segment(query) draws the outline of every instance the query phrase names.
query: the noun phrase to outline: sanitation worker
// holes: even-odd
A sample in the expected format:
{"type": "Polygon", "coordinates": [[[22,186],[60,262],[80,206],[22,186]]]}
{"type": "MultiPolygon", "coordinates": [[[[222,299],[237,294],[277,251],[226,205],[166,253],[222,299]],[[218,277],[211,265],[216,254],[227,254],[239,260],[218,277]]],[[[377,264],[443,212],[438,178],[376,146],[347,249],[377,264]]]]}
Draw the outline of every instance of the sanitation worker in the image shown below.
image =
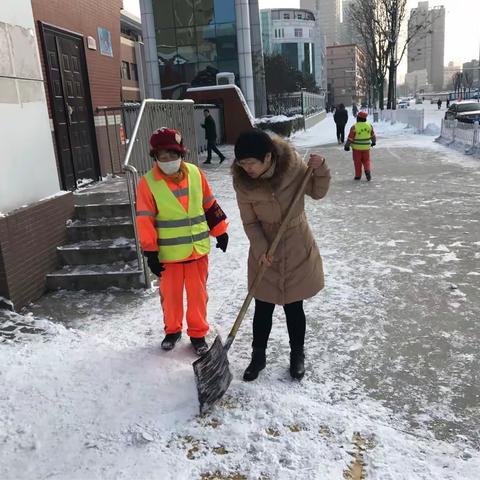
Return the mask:
{"type": "MultiPolygon", "coordinates": [[[[272,139],[264,130],[252,129],[240,134],[235,146],[235,161],[232,167],[234,186],[243,226],[250,243],[248,262],[248,281],[251,288],[261,264],[268,264],[264,276],[258,287],[253,293],[255,300],[253,324],[252,358],[243,375],[245,381],[255,380],[266,365],[266,351],[272,324],[272,316],[276,305],[281,305],[285,312],[290,345],[290,374],[293,379],[301,380],[305,372],[304,342],[306,329],[306,319],[303,307],[303,301],[317,294],[324,286],[322,259],[305,214],[303,197],[294,207],[293,216],[281,240],[273,258],[267,257],[267,252],[295,195],[303,180],[307,166],[289,144],[280,139],[272,139]]],[[[315,200],[323,198],[329,189],[330,172],[324,158],[319,155],[311,155],[307,163],[315,169],[304,193],[315,200]]]]}
{"type": "Polygon", "coordinates": [[[357,115],[357,121],[351,128],[346,142],[344,148],[345,151],[349,151],[351,145],[353,152],[353,159],[355,171],[355,175],[354,180],[360,180],[362,176],[362,166],[367,180],[367,181],[371,181],[371,167],[370,148],[376,145],[376,138],[373,127],[367,120],[368,113],[364,111],[360,111],[357,115]]]}
{"type": "Polygon", "coordinates": [[[154,161],[152,168],[140,180],[137,190],[137,204],[136,221],[140,242],[152,273],[159,277],[159,287],[166,334],[160,346],[165,350],[172,350],[181,337],[184,313],[184,288],[187,296],[187,309],[186,313],[187,331],[196,354],[201,355],[209,349],[205,340],[209,327],[207,320],[207,293],[206,286],[208,271],[208,255],[210,251],[210,236],[216,237],[216,247],[225,252],[228,244],[227,217],[216,201],[205,175],[198,167],[183,160],[186,150],[184,146],[181,133],[173,129],[162,127],[153,132],[150,139],[150,155],[154,161]]]}

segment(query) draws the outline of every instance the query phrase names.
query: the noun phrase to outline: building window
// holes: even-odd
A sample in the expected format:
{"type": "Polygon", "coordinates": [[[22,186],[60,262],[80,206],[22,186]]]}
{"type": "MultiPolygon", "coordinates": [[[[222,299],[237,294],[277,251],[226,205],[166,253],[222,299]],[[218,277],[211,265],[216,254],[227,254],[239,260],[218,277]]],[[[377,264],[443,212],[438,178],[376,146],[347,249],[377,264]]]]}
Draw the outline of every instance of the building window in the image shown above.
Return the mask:
{"type": "Polygon", "coordinates": [[[277,31],[277,29],[275,29],[274,32],[275,38],[278,38],[277,31]]]}
{"type": "Polygon", "coordinates": [[[282,27],[281,31],[281,35],[283,39],[285,36],[284,29],[282,27]]]}
{"type": "Polygon", "coordinates": [[[289,20],[290,18],[290,14],[288,13],[284,13],[283,17],[285,20],[289,20]]]}
{"type": "Polygon", "coordinates": [[[121,78],[125,80],[129,80],[131,79],[130,72],[129,63],[125,61],[122,61],[121,72],[121,78]]]}
{"type": "Polygon", "coordinates": [[[278,11],[273,11],[271,14],[272,20],[280,20],[280,12],[278,11]]]}
{"type": "Polygon", "coordinates": [[[300,28],[295,28],[294,31],[294,36],[298,38],[299,37],[303,37],[303,30],[300,28]]]}
{"type": "Polygon", "coordinates": [[[138,77],[137,64],[133,63],[130,64],[131,79],[135,81],[138,81],[138,77]]]}

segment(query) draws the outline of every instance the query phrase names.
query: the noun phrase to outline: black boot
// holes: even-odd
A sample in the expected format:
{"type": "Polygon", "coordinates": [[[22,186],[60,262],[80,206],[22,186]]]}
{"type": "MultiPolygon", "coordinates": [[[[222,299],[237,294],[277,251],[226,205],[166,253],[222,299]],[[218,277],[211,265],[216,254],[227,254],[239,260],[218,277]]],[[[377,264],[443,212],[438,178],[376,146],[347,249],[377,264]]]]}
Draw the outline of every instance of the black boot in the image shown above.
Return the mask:
{"type": "Polygon", "coordinates": [[[305,373],[305,369],[304,362],[305,358],[303,346],[299,347],[293,347],[292,345],[290,356],[290,374],[292,378],[300,380],[302,379],[305,373]]]}
{"type": "Polygon", "coordinates": [[[172,350],[175,346],[176,343],[180,340],[181,336],[181,332],[176,333],[166,334],[166,335],[161,344],[161,348],[164,350],[172,350]]]}
{"type": "Polygon", "coordinates": [[[369,181],[371,180],[371,172],[369,171],[365,171],[365,175],[368,182],[369,181]]]}
{"type": "Polygon", "coordinates": [[[265,349],[259,348],[254,347],[252,351],[252,358],[250,363],[246,369],[242,378],[246,381],[250,381],[255,380],[258,376],[259,372],[265,368],[266,364],[266,358],[265,349]]]}
{"type": "Polygon", "coordinates": [[[193,347],[196,354],[200,356],[204,355],[208,350],[208,345],[205,340],[205,337],[197,338],[195,338],[191,337],[190,339],[193,347]]]}

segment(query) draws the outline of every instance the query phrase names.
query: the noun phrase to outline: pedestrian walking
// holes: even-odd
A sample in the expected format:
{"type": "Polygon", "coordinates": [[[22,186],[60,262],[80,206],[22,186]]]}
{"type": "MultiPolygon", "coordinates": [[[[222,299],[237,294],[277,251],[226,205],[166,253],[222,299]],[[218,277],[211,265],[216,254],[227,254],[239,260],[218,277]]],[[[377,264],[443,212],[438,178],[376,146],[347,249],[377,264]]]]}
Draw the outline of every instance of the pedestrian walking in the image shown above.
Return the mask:
{"type": "Polygon", "coordinates": [[[446,108],[448,109],[450,105],[450,99],[447,99],[446,102],[446,108]]]}
{"type": "Polygon", "coordinates": [[[439,98],[437,102],[438,110],[440,110],[442,105],[442,100],[440,99],[439,98]]]}
{"type": "Polygon", "coordinates": [[[353,117],[356,117],[358,113],[358,107],[356,103],[354,102],[353,101],[352,108],[352,113],[353,117]]]}
{"type": "MultiPolygon", "coordinates": [[[[319,251],[305,215],[303,198],[295,205],[292,219],[279,244],[274,258],[267,257],[267,251],[295,194],[302,182],[307,166],[289,144],[277,138],[272,139],[267,133],[258,129],[251,129],[241,134],[235,145],[235,161],[232,167],[233,181],[244,229],[250,243],[248,262],[248,282],[251,287],[261,265],[265,263],[268,267],[258,287],[254,292],[255,304],[253,327],[252,358],[242,377],[247,381],[254,380],[266,365],[266,349],[272,325],[272,317],[276,305],[282,305],[285,313],[290,344],[290,376],[295,379],[301,379],[305,373],[304,358],[304,342],[306,327],[306,319],[302,301],[317,294],[324,286],[323,266],[319,251]]],[[[324,158],[319,155],[311,155],[308,164],[315,169],[306,190],[306,194],[316,200],[323,198],[329,189],[330,172],[324,158]]]]}
{"type": "Polygon", "coordinates": [[[357,116],[357,121],[351,128],[344,149],[345,151],[349,151],[351,145],[353,152],[352,152],[355,171],[355,175],[354,180],[360,180],[362,176],[362,166],[367,180],[367,181],[371,181],[371,167],[370,148],[376,145],[376,138],[373,127],[367,120],[368,113],[364,111],[360,111],[357,116]]]}
{"type": "Polygon", "coordinates": [[[162,127],[153,132],[150,141],[150,155],[154,161],[152,168],[141,179],[137,188],[137,202],[136,221],[140,242],[149,267],[153,274],[159,277],[159,289],[166,333],[161,345],[164,350],[171,350],[181,338],[184,312],[184,288],[187,296],[187,306],[186,319],[188,327],[187,332],[196,353],[200,355],[209,350],[205,340],[209,327],[207,320],[207,295],[208,255],[210,251],[210,236],[216,237],[217,242],[216,247],[225,252],[228,244],[227,218],[215,199],[204,173],[198,167],[183,160],[186,150],[183,144],[181,133],[173,129],[162,127]]]}
{"type": "Polygon", "coordinates": [[[345,127],[348,121],[348,113],[343,103],[339,105],[335,112],[334,117],[334,121],[336,125],[336,132],[338,144],[343,144],[345,140],[345,127]]]}
{"type": "Polygon", "coordinates": [[[207,141],[207,159],[202,163],[206,164],[210,164],[212,159],[212,151],[216,153],[220,157],[219,163],[221,164],[226,158],[221,152],[218,148],[216,144],[217,136],[216,126],[215,121],[211,115],[208,109],[204,109],[204,114],[205,120],[201,127],[205,129],[205,138],[207,141]]]}

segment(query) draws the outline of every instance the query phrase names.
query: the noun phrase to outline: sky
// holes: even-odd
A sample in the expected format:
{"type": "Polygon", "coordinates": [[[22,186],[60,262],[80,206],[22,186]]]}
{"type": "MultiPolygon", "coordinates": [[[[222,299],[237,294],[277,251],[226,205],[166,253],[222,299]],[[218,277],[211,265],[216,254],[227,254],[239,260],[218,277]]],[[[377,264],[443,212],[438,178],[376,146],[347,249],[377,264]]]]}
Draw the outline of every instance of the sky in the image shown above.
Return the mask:
{"type": "MultiPolygon", "coordinates": [[[[480,30],[479,26],[480,12],[480,0],[429,0],[430,6],[440,5],[444,5],[446,9],[445,66],[449,61],[464,62],[479,58],[480,38],[480,30]]],[[[299,7],[299,0],[259,0],[260,8],[268,8],[299,7]]],[[[140,13],[138,4],[138,0],[124,0],[124,8],[137,15],[140,13]]],[[[418,0],[409,0],[409,7],[414,7],[418,4],[418,0]]]]}

